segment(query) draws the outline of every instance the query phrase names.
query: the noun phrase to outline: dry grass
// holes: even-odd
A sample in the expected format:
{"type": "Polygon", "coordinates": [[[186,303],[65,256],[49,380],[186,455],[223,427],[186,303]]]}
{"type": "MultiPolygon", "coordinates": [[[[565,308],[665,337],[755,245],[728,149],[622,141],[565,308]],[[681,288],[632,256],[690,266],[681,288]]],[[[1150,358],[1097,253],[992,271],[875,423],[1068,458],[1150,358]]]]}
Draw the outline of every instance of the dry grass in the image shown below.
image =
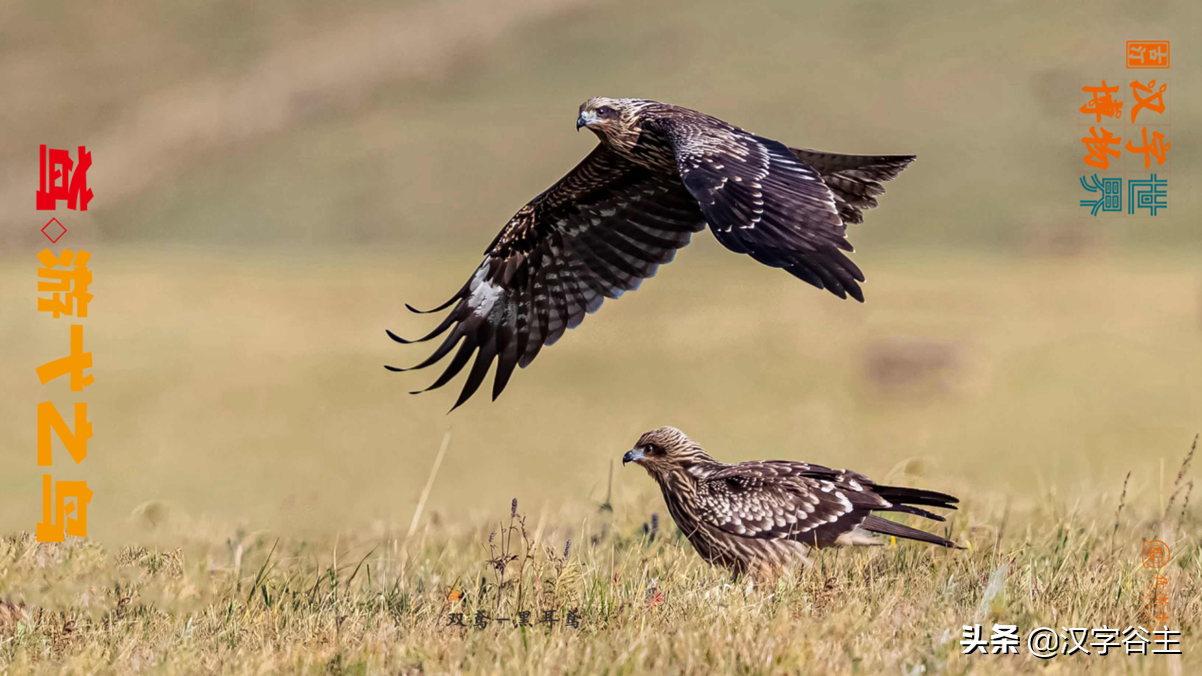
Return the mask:
{"type": "Polygon", "coordinates": [[[970,549],[950,552],[921,546],[889,546],[869,551],[825,551],[811,569],[769,587],[749,588],[702,564],[678,533],[652,541],[638,523],[638,512],[592,513],[584,506],[530,523],[516,501],[501,519],[428,528],[409,545],[395,533],[362,532],[314,541],[232,532],[224,541],[187,528],[175,531],[178,549],[107,549],[98,544],[36,545],[27,533],[0,542],[3,588],[33,600],[22,620],[0,625],[0,673],[439,674],[727,673],[1076,674],[1183,674],[1202,667],[1195,642],[1202,613],[1202,565],[1193,513],[1162,520],[1146,505],[1128,505],[1118,525],[1105,520],[1112,505],[1096,500],[1069,506],[1051,498],[1037,510],[1010,513],[1004,523],[970,499],[949,533],[970,549]],[[1015,623],[1023,634],[1036,627],[1128,626],[1135,623],[1151,571],[1141,568],[1140,542],[1158,535],[1172,543],[1174,560],[1164,572],[1174,582],[1173,625],[1184,629],[1184,657],[1073,656],[1045,662],[1029,656],[962,656],[958,641],[964,623],[1015,623]],[[475,615],[517,618],[519,609],[529,611],[532,627],[473,626],[475,615]],[[540,622],[547,610],[562,622],[551,626],[540,622]],[[578,614],[578,628],[562,624],[570,611],[578,614]],[[467,627],[448,626],[458,612],[467,627]]]}
{"type": "MultiPolygon", "coordinates": [[[[703,239],[640,291],[611,305],[516,376],[501,401],[478,401],[447,417],[452,392],[412,397],[403,392],[430,377],[387,374],[380,364],[416,361],[421,353],[392,345],[382,328],[414,334],[423,320],[401,315],[400,301],[428,302],[457,282],[472,262],[383,252],[370,256],[215,255],[204,251],[97,249],[88,348],[96,350],[96,384],[85,393],[96,431],[83,466],[54,465],[63,478],[86,478],[94,491],[90,542],[39,546],[26,534],[38,517],[37,470],[30,455],[0,454],[0,577],[4,612],[0,670],[9,673],[712,673],[1081,673],[1189,674],[1196,670],[1202,572],[1193,473],[1178,470],[1200,410],[1196,260],[1188,256],[1101,256],[1043,260],[922,254],[859,255],[871,279],[867,305],[845,304],[717,250],[703,239]],[[773,588],[748,590],[702,564],[678,535],[650,481],[637,470],[616,471],[608,492],[608,467],[644,428],[677,423],[724,460],[775,456],[852,467],[875,477],[949,491],[965,499],[948,532],[970,549],[953,553],[910,545],[822,555],[816,568],[773,588]],[[1059,627],[1133,624],[1149,573],[1139,565],[1142,539],[1159,535],[1173,544],[1174,624],[1185,630],[1183,662],[1154,658],[963,657],[958,646],[960,626],[976,621],[1059,627]],[[930,388],[925,367],[878,383],[870,365],[891,335],[955,350],[930,388]],[[450,612],[510,614],[579,608],[580,628],[447,629],[450,612]],[[455,430],[427,499],[421,497],[442,438],[455,430]],[[517,495],[521,504],[510,532],[509,500],[517,495]],[[419,501],[424,513],[406,538],[419,501]]],[[[58,353],[62,327],[32,311],[5,320],[0,370],[19,375],[58,353]]],[[[33,401],[71,401],[71,393],[14,376],[0,403],[11,423],[0,430],[3,448],[34,448],[33,401]]],[[[0,302],[16,308],[32,284],[32,267],[11,258],[0,267],[0,302]]]]}
{"type": "MultiPolygon", "coordinates": [[[[889,3],[488,1],[117,3],[77,5],[21,0],[0,5],[0,91],[21,92],[0,106],[0,376],[0,665],[0,673],[556,673],[1063,673],[1186,674],[1198,672],[1199,524],[1191,474],[1172,474],[1202,412],[1197,216],[1198,155],[1173,150],[1173,213],[1156,218],[1090,219],[1078,206],[1080,86],[1122,78],[1121,46],[1136,33],[1186,43],[1196,2],[1070,4],[974,2],[957,8],[889,3]],[[382,364],[414,364],[425,352],[387,341],[384,328],[414,336],[431,324],[402,312],[402,300],[425,306],[457,289],[508,214],[585,155],[593,139],[570,133],[576,105],[595,94],[647,96],[695,107],[793,144],[850,152],[917,152],[920,156],[854,236],[870,302],[844,303],[722,251],[706,234],[639,292],[609,305],[513,379],[500,402],[475,401],[446,417],[454,392],[407,396],[435,375],[386,374],[382,364]],[[649,480],[636,470],[608,471],[642,430],[676,424],[723,459],[802,458],[964,496],[949,533],[971,549],[952,553],[909,545],[823,555],[816,568],[773,588],[748,590],[703,565],[679,538],[649,480]],[[65,350],[65,324],[33,312],[33,252],[45,246],[32,206],[36,144],[93,150],[91,211],[66,213],[67,246],[91,248],[95,297],[84,340],[96,358],[96,384],[80,396],[36,381],[31,370],[65,350]],[[1185,659],[961,657],[958,628],[977,619],[1031,626],[1129,625],[1138,615],[1141,540],[1157,533],[1174,542],[1175,622],[1185,630],[1185,659]],[[26,533],[41,515],[33,404],[85,400],[96,429],[85,464],[55,463],[57,479],[86,479],[93,490],[88,542],[37,546],[26,533]],[[576,608],[581,627],[447,630],[449,613],[576,608]]],[[[1202,93],[1179,74],[1198,71],[1199,51],[1175,50],[1169,116],[1196,109],[1202,93]]],[[[1173,146],[1189,150],[1191,127],[1175,123],[1173,146]]]]}

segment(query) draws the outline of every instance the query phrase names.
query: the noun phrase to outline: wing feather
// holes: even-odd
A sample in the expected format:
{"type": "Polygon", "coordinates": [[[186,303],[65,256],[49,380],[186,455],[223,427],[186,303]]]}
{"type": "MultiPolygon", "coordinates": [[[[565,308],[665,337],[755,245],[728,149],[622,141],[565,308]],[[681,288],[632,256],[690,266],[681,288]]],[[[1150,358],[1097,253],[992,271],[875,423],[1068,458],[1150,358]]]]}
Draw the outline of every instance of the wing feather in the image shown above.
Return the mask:
{"type": "Polygon", "coordinates": [[[872,509],[887,504],[870,494],[856,491],[827,479],[808,477],[789,465],[805,467],[802,463],[759,463],[751,462],[727,466],[700,484],[698,499],[700,520],[731,535],[761,539],[787,539],[829,547],[840,534],[853,530],[872,509]]]}
{"type": "Polygon", "coordinates": [[[879,182],[894,177],[913,157],[875,157],[841,156],[791,149],[777,141],[754,135],[708,117],[677,124],[670,130],[675,157],[684,185],[693,194],[717,239],[730,250],[749,255],[763,264],[783,269],[802,280],[842,298],[849,296],[863,302],[862,272],[843,254],[854,250],[846,238],[846,222],[861,222],[860,209],[875,206],[874,196],[884,191],[879,182]],[[831,169],[826,175],[804,161],[808,157],[831,169]]]}
{"type": "Polygon", "coordinates": [[[388,332],[397,342],[418,342],[448,334],[432,354],[410,370],[430,367],[458,348],[446,369],[426,391],[443,386],[463,370],[475,355],[455,407],[463,404],[479,389],[493,361],[497,366],[492,393],[494,400],[504,390],[515,368],[529,366],[544,345],[554,344],[566,331],[579,325],[587,315],[599,309],[606,298],[615,298],[638,287],[642,280],[654,275],[659,266],[672,260],[676,250],[688,244],[692,234],[705,228],[705,220],[692,195],[676,177],[638,166],[600,145],[562,179],[518,211],[485,252],[484,260],[459,292],[436,310],[451,309],[434,330],[416,341],[408,341],[388,332]]]}
{"type": "MultiPolygon", "coordinates": [[[[507,312],[504,321],[498,326],[497,335],[497,366],[492,395],[492,399],[496,399],[507,384],[518,362],[520,345],[517,339],[516,306],[511,312],[507,312]]],[[[522,296],[524,300],[524,290],[520,290],[522,296]]]]}
{"type": "MultiPolygon", "coordinates": [[[[698,517],[710,526],[737,536],[764,539],[789,539],[821,547],[837,544],[841,536],[860,528],[914,539],[913,529],[905,529],[905,533],[865,527],[865,521],[875,511],[908,513],[939,521],[944,517],[911,505],[923,505],[956,510],[957,498],[934,491],[879,485],[861,474],[805,463],[775,460],[727,465],[709,475],[698,485],[698,517]]],[[[951,546],[950,542],[936,536],[918,538],[951,546]]]]}
{"type": "Polygon", "coordinates": [[[482,335],[472,368],[469,372],[463,388],[455,406],[460,406],[475,393],[483,381],[497,353],[495,334],[492,324],[486,322],[482,322],[479,330],[482,335]]]}

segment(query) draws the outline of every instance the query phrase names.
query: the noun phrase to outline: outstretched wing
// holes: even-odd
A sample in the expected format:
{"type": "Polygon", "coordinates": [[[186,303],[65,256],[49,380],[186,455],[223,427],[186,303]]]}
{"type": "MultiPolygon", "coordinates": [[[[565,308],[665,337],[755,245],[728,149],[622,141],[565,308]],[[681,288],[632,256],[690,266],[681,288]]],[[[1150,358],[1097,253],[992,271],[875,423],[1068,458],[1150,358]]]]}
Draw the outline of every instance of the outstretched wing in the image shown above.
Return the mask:
{"type": "Polygon", "coordinates": [[[865,281],[861,270],[843,253],[854,251],[845,236],[845,221],[860,222],[859,209],[874,205],[873,195],[884,175],[865,183],[854,174],[840,175],[830,172],[838,187],[834,192],[821,173],[780,142],[754,135],[716,121],[672,122],[673,149],[683,183],[695,198],[718,240],[728,248],[770,266],[783,269],[806,282],[846,299],[848,295],[862,302],[864,297],[858,282],[865,281]]]}
{"type": "Polygon", "coordinates": [[[841,534],[852,531],[875,509],[887,508],[889,504],[871,491],[869,485],[853,481],[858,490],[846,481],[837,480],[840,474],[826,468],[798,463],[773,461],[740,463],[723,468],[699,483],[697,503],[700,520],[722,531],[743,537],[766,539],[788,539],[818,546],[831,546],[841,534]]]}
{"type": "MultiPolygon", "coordinates": [[[[429,313],[453,307],[431,334],[412,342],[387,333],[399,343],[422,342],[450,332],[430,357],[411,368],[420,370],[440,361],[459,345],[448,367],[426,391],[444,386],[476,355],[455,408],[476,392],[494,360],[498,363],[493,390],[493,400],[503,391],[516,365],[525,368],[545,345],[550,345],[600,307],[605,298],[617,298],[651,276],[706,225],[694,199],[673,176],[653,173],[600,145],[572,171],[517,212],[485,252],[485,258],[470,279],[451,299],[429,313]]],[[[391,371],[411,370],[388,366],[391,371]]]]}

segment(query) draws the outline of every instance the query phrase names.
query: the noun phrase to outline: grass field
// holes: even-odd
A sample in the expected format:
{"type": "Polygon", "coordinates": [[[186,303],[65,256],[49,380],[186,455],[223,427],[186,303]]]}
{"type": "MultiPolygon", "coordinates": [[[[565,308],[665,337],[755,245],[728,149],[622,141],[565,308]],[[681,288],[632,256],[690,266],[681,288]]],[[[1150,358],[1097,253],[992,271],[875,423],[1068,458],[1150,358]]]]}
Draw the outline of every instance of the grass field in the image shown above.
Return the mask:
{"type": "Polygon", "coordinates": [[[1165,522],[1147,508],[1125,510],[1116,529],[1112,502],[1096,500],[1070,505],[1051,500],[1041,509],[992,523],[973,499],[952,533],[971,549],[951,552],[908,546],[822,553],[812,569],[777,584],[751,590],[706,567],[668,527],[652,541],[628,509],[602,515],[579,507],[535,520],[521,511],[515,521],[503,507],[493,519],[455,526],[425,526],[412,540],[397,532],[359,532],[334,539],[279,541],[267,534],[190,532],[176,549],[106,548],[96,544],[37,546],[29,536],[7,537],[0,545],[5,585],[64,601],[64,610],[32,611],[6,628],[0,659],[6,673],[436,674],[447,673],[561,674],[708,673],[1190,674],[1200,668],[1195,638],[1202,609],[1202,565],[1196,541],[1196,514],[1179,523],[1177,509],[1165,522]],[[1143,589],[1153,573],[1141,567],[1136,542],[1158,532],[1174,545],[1175,559],[1165,571],[1173,585],[1173,626],[1184,628],[1183,656],[1061,655],[1046,662],[1027,655],[964,655],[959,645],[962,624],[1016,623],[1022,636],[1036,627],[1130,626],[1139,615],[1143,589]],[[473,626],[475,614],[515,618],[529,610],[531,627],[473,626]],[[549,609],[560,624],[540,623],[549,609]],[[449,626],[459,612],[466,627],[449,626]]]}
{"type": "MultiPolygon", "coordinates": [[[[496,404],[482,399],[447,417],[454,391],[408,396],[434,374],[389,375],[380,365],[415,363],[425,352],[391,344],[385,326],[410,336],[428,323],[400,310],[403,299],[428,306],[472,267],[471,259],[377,251],[370,255],[240,255],[199,250],[96,249],[93,305],[84,340],[96,356],[96,384],[84,391],[96,432],[83,465],[55,463],[56,477],[87,479],[94,491],[88,543],[36,545],[28,533],[41,512],[32,452],[0,455],[0,598],[28,606],[0,637],[0,668],[9,673],[599,673],[1082,673],[1189,674],[1200,667],[1197,639],[1202,593],[1197,507],[1185,505],[1194,472],[1177,477],[1202,410],[1198,267],[1192,254],[1105,254],[1048,259],[897,252],[857,257],[870,275],[867,305],[844,303],[734,257],[701,239],[641,290],[606,307],[516,377],[496,404]],[[751,592],[706,567],[678,536],[650,479],[633,467],[615,469],[610,512],[602,511],[610,467],[645,428],[679,425],[722,460],[780,457],[853,467],[875,478],[949,491],[965,500],[946,531],[968,549],[949,553],[912,545],[825,554],[813,571],[751,592]],[[1057,657],[959,655],[960,626],[972,622],[1062,627],[1132,624],[1151,571],[1141,569],[1141,541],[1161,534],[1172,543],[1173,625],[1184,629],[1184,657],[1057,657]],[[444,629],[450,612],[498,611],[580,609],[580,628],[444,629]],[[517,497],[530,543],[515,535],[500,594],[488,534],[503,539],[511,500],[517,497]],[[405,537],[443,437],[451,439],[412,537],[405,537]],[[655,512],[660,529],[653,543],[643,532],[655,512]]],[[[72,401],[65,384],[38,385],[31,369],[66,348],[63,326],[30,310],[4,322],[5,372],[3,448],[34,449],[36,400],[72,401]]],[[[4,307],[18,307],[34,276],[32,266],[7,258],[0,270],[4,307]]]]}
{"type": "MultiPolygon", "coordinates": [[[[950,3],[573,0],[353,0],[72,3],[14,0],[0,13],[0,185],[0,676],[35,674],[896,674],[1202,674],[1202,573],[1196,467],[1180,469],[1202,422],[1202,280],[1199,128],[1201,52],[1190,48],[1202,5],[1195,0],[1076,4],[1017,0],[950,3]],[[918,153],[852,236],[869,303],[844,302],[726,252],[706,233],[638,291],[605,308],[515,376],[497,403],[483,393],[450,416],[458,385],[414,398],[437,373],[391,374],[381,366],[417,364],[428,350],[388,341],[384,329],[414,338],[435,322],[403,311],[403,302],[432,307],[459,288],[504,220],[586,154],[595,140],[572,131],[578,104],[593,95],[648,97],[692,107],[791,145],[851,153],[918,153]],[[813,570],[752,590],[707,567],[678,535],[650,478],[619,459],[645,429],[678,425],[722,461],[780,458],[853,468],[876,479],[949,492],[963,499],[944,531],[966,549],[949,552],[911,544],[820,554],[813,570]],[[1121,83],[1120,99],[1134,105],[1122,54],[1128,39],[1171,40],[1173,70],[1141,73],[1168,85],[1165,113],[1140,116],[1170,134],[1171,210],[1155,217],[1089,216],[1081,201],[1084,86],[1121,83]],[[91,250],[95,297],[84,330],[97,381],[81,394],[36,380],[34,367],[65,355],[69,320],[35,312],[35,270],[46,214],[34,210],[38,144],[93,152],[91,208],[57,213],[70,232],[60,246],[91,250]],[[1136,622],[1151,571],[1141,567],[1141,543],[1152,536],[1170,542],[1171,626],[1183,630],[1183,657],[960,655],[963,624],[1124,628],[1136,622]],[[31,535],[41,512],[35,405],[51,399],[66,416],[72,401],[86,401],[95,434],[79,467],[56,448],[55,479],[86,480],[93,491],[87,541],[37,545],[31,535]],[[451,614],[531,612],[532,627],[447,628],[451,614]],[[550,609],[562,624],[538,624],[550,609]]],[[[1135,124],[1104,120],[1128,142],[1135,124]]],[[[1126,170],[1143,169],[1141,155],[1125,153],[1126,170]]]]}

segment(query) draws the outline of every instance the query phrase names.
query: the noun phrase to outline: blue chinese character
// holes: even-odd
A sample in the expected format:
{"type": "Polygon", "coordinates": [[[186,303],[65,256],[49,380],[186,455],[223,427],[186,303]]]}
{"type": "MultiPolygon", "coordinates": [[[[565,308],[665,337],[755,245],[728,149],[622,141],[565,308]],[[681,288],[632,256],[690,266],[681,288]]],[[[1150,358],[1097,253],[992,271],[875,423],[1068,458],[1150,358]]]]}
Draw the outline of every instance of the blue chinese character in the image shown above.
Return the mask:
{"type": "Polygon", "coordinates": [[[1082,176],[1080,180],[1082,187],[1092,193],[1100,193],[1100,197],[1096,200],[1080,200],[1080,206],[1091,207],[1091,215],[1096,216],[1099,210],[1106,212],[1122,212],[1122,178],[1110,177],[1099,179],[1095,173],[1091,178],[1093,182],[1087,182],[1087,176],[1082,176]]]}
{"type": "Polygon", "coordinates": [[[1167,179],[1158,179],[1156,174],[1151,174],[1149,180],[1128,180],[1128,214],[1134,214],[1136,208],[1149,210],[1151,216],[1156,216],[1158,209],[1167,208],[1167,179]]]}

